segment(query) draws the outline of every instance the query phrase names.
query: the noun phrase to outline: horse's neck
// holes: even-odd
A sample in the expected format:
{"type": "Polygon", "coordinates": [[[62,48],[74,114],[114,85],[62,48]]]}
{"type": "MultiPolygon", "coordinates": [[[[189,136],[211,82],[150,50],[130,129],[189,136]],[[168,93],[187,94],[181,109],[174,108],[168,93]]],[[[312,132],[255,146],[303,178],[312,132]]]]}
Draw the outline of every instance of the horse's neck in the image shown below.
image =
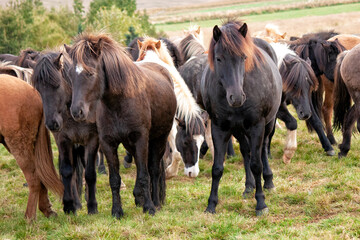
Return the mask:
{"type": "Polygon", "coordinates": [[[290,50],[286,44],[278,43],[270,43],[270,44],[273,48],[276,54],[278,62],[278,67],[279,69],[281,65],[283,61],[283,60],[287,54],[293,55],[296,56],[296,53],[294,51],[290,50]]]}

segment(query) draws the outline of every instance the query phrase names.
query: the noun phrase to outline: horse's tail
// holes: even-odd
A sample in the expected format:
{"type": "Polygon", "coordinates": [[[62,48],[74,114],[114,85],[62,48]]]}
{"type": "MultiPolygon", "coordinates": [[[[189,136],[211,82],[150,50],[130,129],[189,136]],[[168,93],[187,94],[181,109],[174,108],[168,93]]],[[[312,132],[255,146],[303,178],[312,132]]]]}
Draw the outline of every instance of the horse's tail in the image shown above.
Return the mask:
{"type": "Polygon", "coordinates": [[[201,109],[197,103],[196,102],[191,92],[186,84],[184,80],[179,73],[174,67],[172,67],[170,73],[173,78],[175,95],[176,95],[177,105],[177,110],[176,117],[185,121],[186,127],[188,131],[191,128],[189,127],[194,128],[190,126],[190,124],[198,121],[193,121],[193,120],[198,119],[202,119],[201,116],[201,109]]]}
{"type": "Polygon", "coordinates": [[[342,62],[348,51],[343,51],[345,52],[340,53],[337,58],[337,63],[335,68],[334,77],[334,120],[333,127],[336,131],[337,130],[342,128],[345,116],[351,106],[351,98],[346,86],[341,75],[341,71],[340,70],[342,62]]]}
{"type": "MultiPolygon", "coordinates": [[[[322,77],[318,77],[318,81],[319,83],[318,87],[316,91],[312,91],[311,96],[311,102],[314,111],[313,114],[316,114],[319,118],[319,119],[323,120],[322,112],[323,98],[324,88],[324,84],[321,78],[322,77]]],[[[310,125],[309,121],[306,121],[306,125],[308,129],[308,131],[312,132],[315,129],[310,125]]]]}
{"type": "Polygon", "coordinates": [[[44,122],[44,116],[43,114],[38,130],[38,132],[35,143],[35,164],[36,172],[39,177],[41,181],[45,186],[45,187],[49,189],[59,196],[62,197],[64,190],[63,185],[55,169],[53,161],[53,155],[51,147],[50,136],[49,132],[46,128],[44,122]]]}

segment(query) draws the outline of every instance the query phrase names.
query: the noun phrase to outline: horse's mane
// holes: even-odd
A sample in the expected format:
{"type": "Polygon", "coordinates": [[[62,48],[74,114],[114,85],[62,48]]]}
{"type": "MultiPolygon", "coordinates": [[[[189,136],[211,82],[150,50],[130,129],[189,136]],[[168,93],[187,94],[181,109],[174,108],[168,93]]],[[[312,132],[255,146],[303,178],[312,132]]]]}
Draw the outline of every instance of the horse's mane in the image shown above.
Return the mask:
{"type": "Polygon", "coordinates": [[[33,75],[33,70],[29,68],[25,68],[14,65],[10,62],[4,62],[0,61],[0,72],[8,72],[12,71],[16,76],[17,77],[21,79],[30,84],[30,80],[32,73],[33,75]]]}
{"type": "Polygon", "coordinates": [[[34,73],[31,79],[32,85],[37,88],[39,84],[45,85],[49,85],[55,87],[59,87],[61,83],[62,78],[66,84],[65,86],[70,90],[72,85],[71,80],[69,76],[69,70],[71,66],[72,62],[68,55],[66,53],[54,52],[47,52],[42,55],[39,59],[34,69],[34,73]],[[61,62],[59,66],[55,66],[54,62],[60,55],[62,54],[61,58],[61,62]]]}
{"type": "Polygon", "coordinates": [[[158,40],[154,38],[145,36],[142,41],[142,43],[145,49],[145,53],[146,55],[146,50],[151,50],[157,53],[158,57],[169,66],[175,67],[173,60],[173,58],[171,57],[166,43],[162,40],[158,40]],[[162,42],[161,43],[160,48],[156,48],[155,45],[158,41],[162,42]]]}
{"type": "Polygon", "coordinates": [[[90,73],[93,73],[98,70],[104,71],[104,78],[107,82],[108,90],[114,94],[126,94],[130,96],[134,95],[136,89],[144,89],[143,83],[146,81],[140,81],[141,78],[145,78],[143,73],[132,61],[126,52],[125,49],[109,36],[105,34],[100,34],[96,35],[84,33],[77,36],[69,52],[72,59],[76,60],[77,64],[81,64],[84,70],[90,73]],[[96,59],[102,68],[95,69],[89,65],[89,59],[96,59]]]}
{"type": "Polygon", "coordinates": [[[322,31],[314,33],[310,33],[302,35],[302,38],[305,39],[310,39],[314,38],[316,39],[327,40],[332,37],[340,34],[336,32],[333,31],[335,30],[331,30],[329,31],[322,31]]]}
{"type": "Polygon", "coordinates": [[[214,71],[214,55],[215,45],[219,44],[229,53],[236,56],[247,56],[245,63],[245,71],[248,72],[253,70],[255,66],[257,66],[259,62],[264,62],[264,57],[260,51],[255,45],[249,33],[248,33],[243,37],[239,30],[243,23],[238,21],[229,21],[223,25],[220,29],[222,33],[220,38],[217,42],[212,38],[209,49],[209,53],[208,58],[210,68],[214,71]]]}
{"type": "Polygon", "coordinates": [[[189,59],[194,56],[200,55],[205,53],[205,49],[203,45],[191,34],[190,34],[180,41],[179,46],[179,50],[181,54],[184,61],[185,62],[189,59]]]}
{"type": "Polygon", "coordinates": [[[28,48],[29,49],[22,50],[20,53],[19,57],[15,63],[16,65],[20,66],[24,66],[25,62],[28,61],[30,61],[26,64],[32,67],[34,67],[38,58],[40,53],[38,51],[28,48]]]}
{"type": "Polygon", "coordinates": [[[288,54],[284,57],[279,70],[283,80],[283,91],[286,93],[290,93],[295,96],[299,96],[303,93],[301,92],[302,88],[300,86],[304,84],[308,84],[313,87],[311,88],[316,91],[318,87],[319,83],[317,78],[310,65],[305,61],[296,55],[288,54]]]}

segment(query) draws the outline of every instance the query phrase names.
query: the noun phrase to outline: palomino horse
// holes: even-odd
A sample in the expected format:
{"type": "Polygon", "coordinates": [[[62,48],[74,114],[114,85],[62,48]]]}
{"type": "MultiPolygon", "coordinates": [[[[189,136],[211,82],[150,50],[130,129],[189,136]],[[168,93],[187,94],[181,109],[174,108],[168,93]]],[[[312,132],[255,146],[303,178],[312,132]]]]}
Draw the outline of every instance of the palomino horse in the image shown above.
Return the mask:
{"type": "Polygon", "coordinates": [[[264,31],[255,32],[253,35],[254,37],[263,39],[269,43],[278,42],[281,40],[284,40],[286,35],[286,32],[282,32],[280,31],[278,26],[270,23],[266,25],[264,31]]]}
{"type": "Polygon", "coordinates": [[[265,200],[265,196],[262,189],[261,178],[263,172],[264,188],[270,189],[274,187],[273,182],[273,174],[268,163],[268,147],[269,136],[274,127],[276,115],[280,105],[282,90],[282,79],[273,59],[264,51],[260,48],[256,47],[248,32],[247,23],[229,22],[220,27],[216,26],[213,29],[213,37],[211,41],[208,58],[209,62],[204,71],[201,82],[201,93],[203,104],[211,119],[211,129],[215,152],[214,163],[212,169],[212,183],[210,196],[208,200],[207,212],[214,213],[218,200],[218,192],[219,182],[222,176],[224,167],[224,158],[228,141],[232,134],[240,143],[240,148],[246,166],[248,164],[255,179],[255,183],[251,183],[254,179],[246,179],[246,187],[256,186],[255,197],[257,201],[256,210],[257,215],[265,214],[268,210],[265,200]]]}
{"type": "Polygon", "coordinates": [[[113,39],[103,34],[97,35],[86,34],[78,36],[69,52],[74,62],[73,77],[73,87],[71,109],[71,113],[76,121],[96,121],[101,148],[105,155],[109,166],[109,177],[113,203],[112,208],[112,215],[118,218],[124,215],[121,204],[120,191],[121,178],[119,174],[119,161],[117,153],[117,148],[121,142],[134,157],[137,168],[137,176],[134,190],[135,204],[143,206],[144,211],[155,215],[156,207],[160,207],[165,201],[165,171],[162,159],[166,146],[167,138],[171,130],[176,109],[176,102],[171,75],[164,67],[154,63],[148,63],[134,64],[122,48],[113,39]],[[96,102],[98,107],[92,107],[96,102]]]}
{"type": "MultiPolygon", "coordinates": [[[[343,142],[339,145],[340,151],[338,155],[340,157],[346,156],[350,149],[351,141],[351,137],[355,121],[358,121],[360,114],[359,108],[360,102],[359,91],[360,93],[360,76],[359,74],[360,70],[359,66],[360,56],[360,43],[349,51],[345,51],[338,56],[338,62],[335,70],[334,103],[334,126],[337,128],[341,128],[343,133],[343,142]],[[355,103],[351,107],[351,100],[355,103]]],[[[357,129],[360,129],[359,123],[358,125],[357,129]]]]}
{"type": "Polygon", "coordinates": [[[283,80],[283,97],[281,106],[277,115],[280,119],[284,121],[288,130],[286,145],[284,151],[283,160],[286,164],[290,162],[296,148],[296,128],[297,122],[290,114],[286,108],[286,103],[292,103],[296,110],[299,120],[306,120],[316,131],[322,144],[326,138],[321,121],[313,105],[311,97],[312,92],[317,90],[319,83],[311,67],[311,63],[309,59],[306,61],[297,56],[295,52],[289,49],[287,45],[282,43],[271,43],[271,45],[275,51],[278,58],[278,67],[283,80]]]}
{"type": "MultiPolygon", "coordinates": [[[[96,179],[95,162],[99,145],[96,123],[77,122],[72,118],[69,107],[72,99],[72,89],[71,76],[69,75],[72,62],[67,55],[59,52],[50,52],[42,55],[36,65],[32,79],[32,83],[39,92],[43,101],[43,105],[45,116],[45,123],[48,129],[51,130],[55,138],[59,152],[59,157],[60,171],[65,189],[63,198],[64,210],[65,213],[76,213],[76,211],[81,205],[77,196],[79,195],[76,188],[72,187],[71,181],[76,178],[75,170],[78,165],[77,161],[83,160],[85,167],[85,179],[87,184],[88,190],[87,206],[89,214],[97,213],[97,203],[95,195],[96,187],[96,179]],[[84,146],[82,155],[79,149],[78,145],[84,146]]],[[[82,184],[82,176],[80,176],[79,182],[82,184]]]]}
{"type": "Polygon", "coordinates": [[[191,92],[175,67],[172,59],[168,51],[165,43],[160,40],[147,37],[142,42],[138,40],[139,49],[140,49],[138,61],[145,62],[155,62],[166,68],[170,73],[173,78],[175,95],[177,99],[177,110],[173,127],[168,139],[172,153],[171,163],[166,170],[166,177],[169,178],[177,175],[178,169],[181,159],[185,165],[184,172],[188,177],[196,177],[199,173],[199,160],[200,148],[204,140],[205,129],[201,115],[201,109],[195,101],[191,92]]]}
{"type": "Polygon", "coordinates": [[[25,217],[29,219],[36,219],[36,207],[38,205],[41,212],[47,217],[57,214],[51,209],[51,204],[48,198],[48,188],[60,197],[63,193],[63,186],[56,172],[54,165],[49,133],[45,126],[41,98],[37,91],[30,85],[19,79],[9,75],[1,74],[0,77],[0,141],[5,147],[14,157],[23,172],[29,187],[29,195],[25,217]]]}

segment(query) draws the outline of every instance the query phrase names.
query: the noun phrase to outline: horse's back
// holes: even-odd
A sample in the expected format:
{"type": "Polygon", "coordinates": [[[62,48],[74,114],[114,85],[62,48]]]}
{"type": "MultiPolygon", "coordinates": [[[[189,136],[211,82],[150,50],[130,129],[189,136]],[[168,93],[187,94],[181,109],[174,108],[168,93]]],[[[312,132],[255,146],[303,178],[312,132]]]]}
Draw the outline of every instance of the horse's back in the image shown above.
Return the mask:
{"type": "Polygon", "coordinates": [[[335,36],[327,40],[330,41],[334,41],[337,39],[340,43],[346,50],[350,50],[351,49],[357,45],[360,44],[360,37],[355,35],[347,34],[342,34],[335,36]]]}
{"type": "Polygon", "coordinates": [[[6,135],[11,134],[15,134],[19,131],[26,128],[31,129],[35,121],[36,131],[37,132],[38,123],[39,123],[42,116],[42,104],[41,99],[37,91],[31,86],[20,79],[9,75],[0,74],[0,134],[6,137],[6,135]]]}
{"type": "Polygon", "coordinates": [[[340,69],[342,77],[344,80],[348,88],[356,89],[356,91],[360,91],[360,68],[358,64],[359,64],[360,60],[360,44],[358,44],[351,50],[347,53],[342,62],[340,69]]]}

